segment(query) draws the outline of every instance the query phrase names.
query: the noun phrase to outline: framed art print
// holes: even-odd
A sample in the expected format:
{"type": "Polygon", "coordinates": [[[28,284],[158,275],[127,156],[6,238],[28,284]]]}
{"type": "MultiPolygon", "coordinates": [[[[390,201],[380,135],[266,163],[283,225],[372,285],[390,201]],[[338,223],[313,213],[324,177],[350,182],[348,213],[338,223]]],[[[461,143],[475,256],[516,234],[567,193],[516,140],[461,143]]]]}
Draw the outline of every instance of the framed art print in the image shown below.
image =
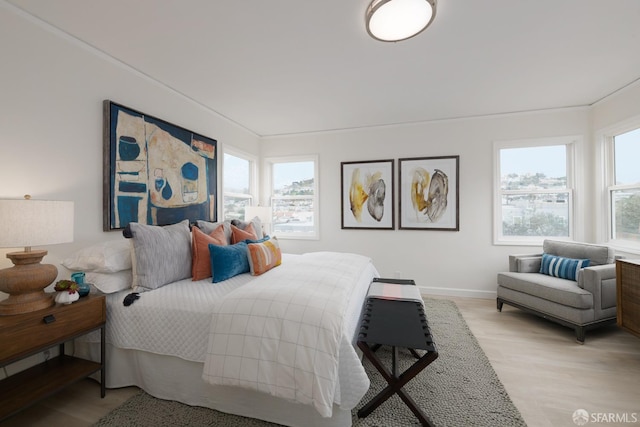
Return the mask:
{"type": "Polygon", "coordinates": [[[399,159],[399,203],[400,229],[459,231],[459,156],[442,156],[440,157],[428,157],[399,159]]]}
{"type": "Polygon", "coordinates": [[[394,229],[394,160],[390,160],[381,160],[346,162],[341,162],[341,191],[342,229],[394,229]]]}
{"type": "Polygon", "coordinates": [[[183,219],[216,221],[217,177],[217,141],[148,115],[106,100],[104,104],[103,227],[105,231],[125,228],[130,221],[153,225],[165,225],[179,222],[183,219]]]}

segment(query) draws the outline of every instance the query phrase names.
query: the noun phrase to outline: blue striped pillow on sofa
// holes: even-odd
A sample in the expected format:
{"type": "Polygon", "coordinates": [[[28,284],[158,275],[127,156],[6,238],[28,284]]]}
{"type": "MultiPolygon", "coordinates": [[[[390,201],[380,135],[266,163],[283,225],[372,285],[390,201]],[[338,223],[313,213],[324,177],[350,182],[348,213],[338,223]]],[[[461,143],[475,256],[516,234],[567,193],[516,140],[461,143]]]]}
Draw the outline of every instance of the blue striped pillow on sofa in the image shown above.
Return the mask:
{"type": "Polygon", "coordinates": [[[590,265],[590,259],[572,259],[543,253],[541,262],[540,273],[552,276],[566,279],[576,281],[579,270],[590,265]]]}

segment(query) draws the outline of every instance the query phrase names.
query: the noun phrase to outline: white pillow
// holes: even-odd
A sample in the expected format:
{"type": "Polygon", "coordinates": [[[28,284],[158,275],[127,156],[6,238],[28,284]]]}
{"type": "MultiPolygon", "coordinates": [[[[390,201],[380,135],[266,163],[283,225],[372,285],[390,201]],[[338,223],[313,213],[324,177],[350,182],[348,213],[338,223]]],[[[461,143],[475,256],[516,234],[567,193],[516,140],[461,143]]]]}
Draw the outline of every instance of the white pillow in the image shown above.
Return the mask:
{"type": "Polygon", "coordinates": [[[94,285],[97,289],[106,294],[113,293],[123,290],[132,288],[132,269],[111,273],[86,272],[85,279],[86,282],[94,285]]]}
{"type": "Polygon", "coordinates": [[[125,239],[120,240],[110,241],[100,243],[80,250],[64,260],[61,264],[70,270],[76,270],[88,272],[111,273],[132,269],[131,252],[131,243],[125,239]]]}

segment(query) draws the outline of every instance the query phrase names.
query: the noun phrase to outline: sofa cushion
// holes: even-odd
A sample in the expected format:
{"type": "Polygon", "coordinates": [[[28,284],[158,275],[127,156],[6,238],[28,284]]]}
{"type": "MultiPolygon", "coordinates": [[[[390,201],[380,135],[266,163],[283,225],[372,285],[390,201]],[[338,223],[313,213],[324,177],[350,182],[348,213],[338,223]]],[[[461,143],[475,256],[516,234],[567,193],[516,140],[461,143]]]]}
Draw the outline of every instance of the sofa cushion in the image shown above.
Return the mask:
{"type": "Polygon", "coordinates": [[[615,260],[615,251],[607,246],[575,242],[548,240],[543,241],[543,252],[549,254],[560,256],[567,258],[580,259],[590,259],[590,265],[601,265],[613,263],[615,260]]]}
{"type": "Polygon", "coordinates": [[[577,281],[578,272],[583,268],[588,267],[590,263],[590,259],[572,259],[543,253],[539,272],[543,274],[575,281],[577,281]]]}
{"type": "Polygon", "coordinates": [[[527,273],[506,272],[499,273],[497,278],[498,284],[504,287],[572,307],[583,309],[588,309],[594,306],[593,295],[589,292],[579,287],[575,281],[550,276],[537,273],[527,273]]]}

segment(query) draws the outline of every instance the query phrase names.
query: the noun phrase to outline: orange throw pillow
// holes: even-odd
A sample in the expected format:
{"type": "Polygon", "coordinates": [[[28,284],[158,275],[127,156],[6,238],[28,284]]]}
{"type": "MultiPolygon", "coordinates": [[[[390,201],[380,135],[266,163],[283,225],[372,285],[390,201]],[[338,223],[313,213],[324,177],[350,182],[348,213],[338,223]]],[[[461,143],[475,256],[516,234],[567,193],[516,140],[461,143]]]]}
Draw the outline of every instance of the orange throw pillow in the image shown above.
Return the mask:
{"type": "Polygon", "coordinates": [[[232,234],[232,244],[242,242],[247,239],[257,240],[257,235],[253,226],[250,222],[247,227],[243,230],[231,224],[232,234]]]}
{"type": "Polygon", "coordinates": [[[224,225],[219,225],[214,231],[207,235],[196,226],[192,227],[192,280],[195,281],[212,277],[211,260],[208,246],[210,243],[219,246],[227,246],[226,237],[224,231],[224,225]]]}

